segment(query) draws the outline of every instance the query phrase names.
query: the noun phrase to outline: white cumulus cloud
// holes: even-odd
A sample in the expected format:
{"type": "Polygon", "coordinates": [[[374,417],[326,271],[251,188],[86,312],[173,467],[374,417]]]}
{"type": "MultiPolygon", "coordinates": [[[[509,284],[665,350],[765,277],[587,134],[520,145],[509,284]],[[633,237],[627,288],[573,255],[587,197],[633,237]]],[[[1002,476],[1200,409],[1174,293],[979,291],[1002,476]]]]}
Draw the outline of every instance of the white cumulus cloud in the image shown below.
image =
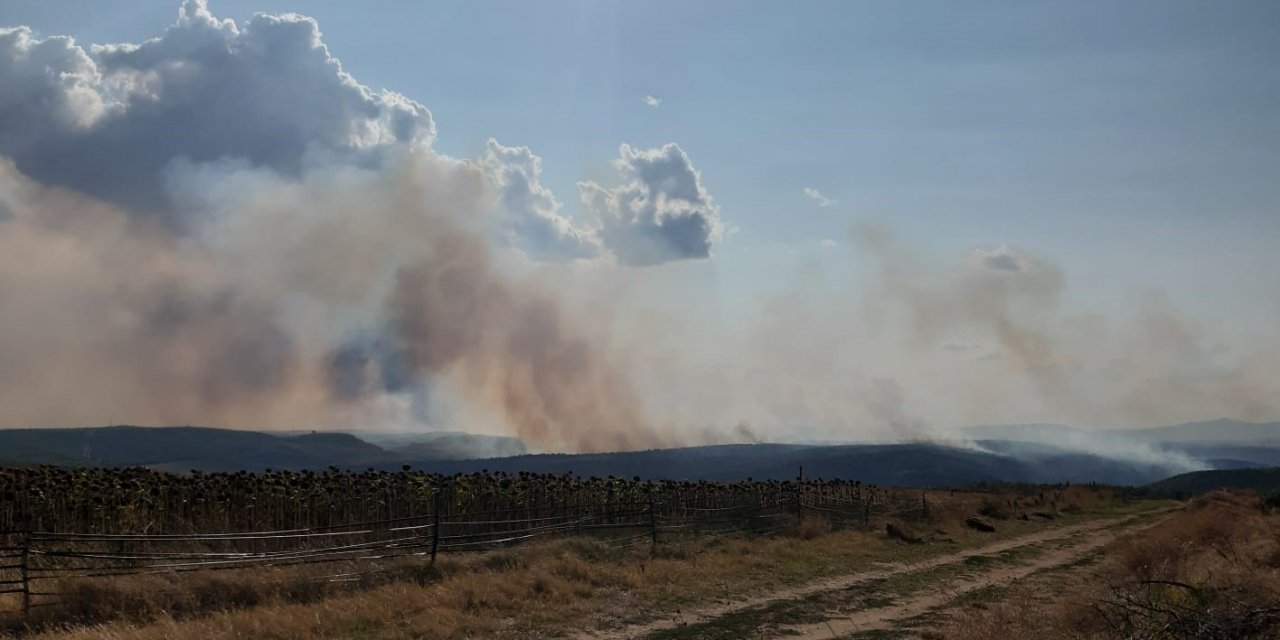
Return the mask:
{"type": "Polygon", "coordinates": [[[700,176],[685,152],[673,142],[658,148],[639,151],[624,143],[615,164],[626,182],[614,188],[607,188],[591,181],[579,183],[582,200],[599,221],[600,239],[622,265],[643,266],[678,260],[710,257],[712,246],[722,237],[723,229],[718,208],[702,184],[700,176]]]}
{"type": "Polygon", "coordinates": [[[338,159],[367,167],[380,163],[383,151],[397,144],[429,146],[436,132],[432,116],[424,106],[392,91],[374,91],[356,81],[327,50],[315,20],[294,14],[256,15],[241,25],[213,17],[203,0],[187,0],[180,9],[179,20],[160,36],[138,44],[80,46],[68,37],[36,38],[26,26],[0,30],[0,112],[5,114],[0,153],[12,157],[20,171],[44,183],[68,187],[136,211],[177,219],[183,215],[165,189],[166,169],[177,157],[196,164],[234,157],[284,175],[297,176],[308,162],[338,159]]]}
{"type": "Polygon", "coordinates": [[[646,95],[643,99],[644,104],[652,108],[656,108],[660,106],[662,102],[662,98],[657,97],[650,95],[646,95]]]}
{"type": "Polygon", "coordinates": [[[560,260],[594,257],[601,252],[592,231],[577,229],[571,221],[561,214],[561,204],[550,190],[540,183],[541,159],[527,147],[507,147],[490,138],[483,164],[496,190],[504,213],[503,234],[510,244],[517,246],[532,258],[543,260],[560,260]]]}

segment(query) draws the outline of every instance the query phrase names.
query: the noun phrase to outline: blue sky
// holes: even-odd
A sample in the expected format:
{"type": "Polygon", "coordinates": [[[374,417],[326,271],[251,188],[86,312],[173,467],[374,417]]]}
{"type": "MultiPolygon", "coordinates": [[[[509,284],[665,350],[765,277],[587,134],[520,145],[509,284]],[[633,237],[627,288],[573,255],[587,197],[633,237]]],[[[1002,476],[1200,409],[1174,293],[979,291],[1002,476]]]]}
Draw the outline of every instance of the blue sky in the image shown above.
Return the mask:
{"type": "MultiPolygon", "coordinates": [[[[301,2],[285,0],[213,0],[214,13],[242,21],[256,11],[302,13],[317,18],[330,49],[362,84],[399,91],[430,107],[439,125],[438,149],[463,158],[482,154],[487,137],[530,147],[544,159],[544,183],[578,216],[576,181],[606,178],[620,142],[647,147],[675,141],[691,155],[729,225],[741,229],[719,248],[718,269],[743,274],[718,276],[729,292],[782,283],[797,257],[844,261],[846,256],[813,257],[824,237],[846,244],[850,220],[879,219],[921,250],[956,256],[972,247],[1008,243],[1053,259],[1068,272],[1070,294],[1100,305],[1134,287],[1156,287],[1205,320],[1236,323],[1260,310],[1275,318],[1280,264],[1273,247],[1280,236],[1280,8],[1272,2],[979,3],[501,2],[301,2]],[[819,208],[801,192],[807,185],[840,202],[837,208],[819,208]],[[658,109],[643,104],[646,94],[663,99],[658,109]]],[[[7,0],[1,22],[26,24],[45,34],[73,34],[84,42],[139,41],[173,23],[173,2],[7,0]]]]}
{"type": "MultiPolygon", "coordinates": [[[[296,12],[317,18],[329,50],[361,84],[400,92],[430,108],[439,129],[435,149],[460,159],[483,156],[488,138],[530,148],[542,158],[542,184],[554,192],[569,216],[581,224],[588,213],[577,197],[579,181],[612,182],[620,144],[646,149],[677,142],[697,167],[728,231],[701,271],[714,295],[736,313],[815,274],[837,296],[869,269],[850,233],[856,222],[882,224],[925,263],[957,264],[976,250],[1009,245],[1052,264],[1065,275],[1065,302],[1071,312],[1111,314],[1141,292],[1156,291],[1225,341],[1247,345],[1247,335],[1274,338],[1280,311],[1280,59],[1280,6],[1274,2],[847,2],[775,3],[646,1],[443,2],[211,0],[212,12],[241,22],[256,12],[296,12]],[[807,187],[834,201],[827,207],[804,194],[807,187]]],[[[5,0],[0,25],[26,24],[41,35],[72,34],[80,43],[135,42],[158,35],[176,19],[171,0],[5,0]]]]}

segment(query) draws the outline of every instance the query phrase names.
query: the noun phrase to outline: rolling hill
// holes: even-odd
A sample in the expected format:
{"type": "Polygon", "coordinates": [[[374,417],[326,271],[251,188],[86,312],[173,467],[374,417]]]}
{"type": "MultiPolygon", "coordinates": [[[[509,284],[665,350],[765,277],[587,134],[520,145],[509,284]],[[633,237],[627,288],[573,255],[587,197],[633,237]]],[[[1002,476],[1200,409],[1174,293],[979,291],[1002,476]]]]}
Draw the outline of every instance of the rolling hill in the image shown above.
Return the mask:
{"type": "Polygon", "coordinates": [[[1155,494],[1174,497],[1183,497],[1220,489],[1240,489],[1268,493],[1280,491],[1280,467],[1268,468],[1214,470],[1199,471],[1178,475],[1149,484],[1145,488],[1155,494]]]}
{"type": "Polygon", "coordinates": [[[956,486],[987,482],[1094,482],[1141,485],[1185,471],[1187,467],[1089,454],[1050,446],[995,440],[978,441],[972,448],[929,443],[818,445],[774,444],[741,444],[596,454],[538,454],[463,459],[469,452],[510,450],[515,445],[503,439],[470,441],[465,434],[385,437],[378,445],[349,433],[323,432],[282,434],[193,427],[105,427],[101,428],[0,430],[0,465],[53,464],[63,466],[143,466],[175,472],[323,468],[327,467],[396,469],[407,463],[417,469],[445,473],[467,473],[485,469],[503,471],[697,480],[780,479],[795,477],[802,468],[808,477],[859,479],[867,483],[923,487],[956,486]]]}

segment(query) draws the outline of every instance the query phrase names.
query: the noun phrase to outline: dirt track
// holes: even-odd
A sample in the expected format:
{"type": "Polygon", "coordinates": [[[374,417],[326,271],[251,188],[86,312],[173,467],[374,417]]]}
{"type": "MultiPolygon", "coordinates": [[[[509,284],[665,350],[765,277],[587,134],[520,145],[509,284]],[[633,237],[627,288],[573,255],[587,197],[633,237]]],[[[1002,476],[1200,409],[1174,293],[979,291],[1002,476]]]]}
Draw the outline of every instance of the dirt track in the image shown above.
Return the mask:
{"type": "MultiPolygon", "coordinates": [[[[579,637],[585,638],[632,639],[689,626],[691,638],[699,636],[694,627],[715,626],[717,620],[746,613],[758,608],[786,606],[816,596],[853,589],[878,580],[919,574],[951,565],[965,564],[969,559],[1026,549],[1035,545],[1055,547],[1035,556],[1033,560],[1012,566],[989,567],[974,574],[972,570],[895,598],[891,604],[850,611],[839,609],[823,612],[823,622],[801,625],[790,625],[772,630],[790,637],[808,638],[837,638],[856,633],[888,628],[898,622],[947,605],[959,596],[989,586],[1005,584],[1039,571],[1071,563],[1097,550],[1124,532],[1151,525],[1154,521],[1141,519],[1149,512],[1040,531],[960,552],[934,556],[919,562],[899,564],[885,569],[855,573],[774,591],[752,598],[685,611],[674,617],[612,631],[594,631],[579,637]]],[[[770,637],[769,630],[760,629],[754,637],[770,637]]]]}

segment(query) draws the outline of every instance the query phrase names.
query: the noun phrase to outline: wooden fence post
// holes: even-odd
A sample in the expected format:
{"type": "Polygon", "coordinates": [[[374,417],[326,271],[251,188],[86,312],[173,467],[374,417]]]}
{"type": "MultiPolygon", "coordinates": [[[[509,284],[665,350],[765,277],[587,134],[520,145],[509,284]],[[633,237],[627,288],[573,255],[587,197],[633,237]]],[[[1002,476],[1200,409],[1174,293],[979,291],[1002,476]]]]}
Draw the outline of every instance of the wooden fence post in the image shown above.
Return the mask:
{"type": "Polygon", "coordinates": [[[432,538],[430,554],[431,564],[434,565],[436,560],[441,534],[441,509],[443,502],[441,489],[437,487],[434,496],[433,517],[432,538]]]}
{"type": "Polygon", "coordinates": [[[929,509],[927,501],[927,496],[926,491],[922,490],[921,496],[922,516],[926,519],[929,515],[929,509]]]}
{"type": "Polygon", "coordinates": [[[796,487],[796,504],[797,522],[798,524],[802,523],[804,506],[803,501],[803,466],[800,466],[796,487]]]}
{"type": "Polygon", "coordinates": [[[864,502],[863,517],[863,530],[865,531],[869,530],[869,518],[871,506],[870,500],[864,502]]]}
{"type": "Polygon", "coordinates": [[[24,617],[29,615],[31,603],[31,594],[29,570],[29,559],[32,535],[30,531],[25,531],[22,535],[20,562],[20,570],[22,605],[22,613],[24,617]]]}
{"type": "Polygon", "coordinates": [[[655,552],[658,540],[658,534],[655,503],[651,493],[649,499],[650,532],[651,538],[651,549],[655,552]]]}

